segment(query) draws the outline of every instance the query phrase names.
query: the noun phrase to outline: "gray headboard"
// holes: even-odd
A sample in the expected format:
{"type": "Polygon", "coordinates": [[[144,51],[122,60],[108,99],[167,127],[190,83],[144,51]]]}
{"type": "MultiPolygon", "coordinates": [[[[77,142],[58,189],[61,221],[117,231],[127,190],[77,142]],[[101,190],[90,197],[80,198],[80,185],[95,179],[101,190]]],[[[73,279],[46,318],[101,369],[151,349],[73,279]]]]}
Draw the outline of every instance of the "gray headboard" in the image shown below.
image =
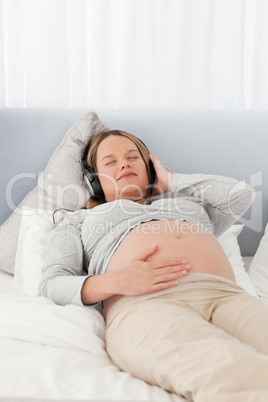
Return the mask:
{"type": "MultiPolygon", "coordinates": [[[[175,171],[183,173],[200,173],[225,175],[245,181],[253,185],[256,191],[256,197],[252,207],[240,221],[246,225],[239,239],[243,255],[254,255],[268,220],[268,160],[267,156],[268,144],[268,113],[259,111],[255,112],[249,111],[192,111],[170,110],[101,110],[95,109],[99,117],[110,129],[120,129],[131,132],[141,138],[147,145],[150,150],[161,158],[164,164],[175,171]]],[[[6,198],[8,186],[16,175],[16,181],[12,188],[12,203],[16,206],[36,184],[38,175],[45,167],[49,159],[66,132],[77,119],[89,109],[32,109],[0,108],[0,172],[1,176],[0,189],[0,224],[2,224],[12,212],[12,206],[8,204],[6,198]]]]}

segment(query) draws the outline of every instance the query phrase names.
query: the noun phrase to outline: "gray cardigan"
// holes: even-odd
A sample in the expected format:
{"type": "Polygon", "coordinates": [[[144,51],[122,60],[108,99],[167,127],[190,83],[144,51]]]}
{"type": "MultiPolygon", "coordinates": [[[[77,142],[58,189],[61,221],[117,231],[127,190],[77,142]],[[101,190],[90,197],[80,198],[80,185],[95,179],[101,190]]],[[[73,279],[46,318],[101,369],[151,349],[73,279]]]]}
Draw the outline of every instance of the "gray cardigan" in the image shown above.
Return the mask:
{"type": "Polygon", "coordinates": [[[72,304],[83,305],[81,299],[81,289],[85,280],[88,276],[97,275],[105,273],[110,259],[120,243],[130,230],[141,223],[153,220],[186,220],[201,227],[216,238],[226,230],[242,216],[254,200],[254,191],[252,187],[243,182],[221,176],[196,174],[175,174],[172,179],[170,192],[158,197],[154,197],[149,205],[144,205],[128,200],[118,200],[104,204],[88,210],[83,209],[68,213],[65,217],[47,236],[45,248],[45,260],[39,290],[39,295],[44,296],[61,305],[72,304]]]}

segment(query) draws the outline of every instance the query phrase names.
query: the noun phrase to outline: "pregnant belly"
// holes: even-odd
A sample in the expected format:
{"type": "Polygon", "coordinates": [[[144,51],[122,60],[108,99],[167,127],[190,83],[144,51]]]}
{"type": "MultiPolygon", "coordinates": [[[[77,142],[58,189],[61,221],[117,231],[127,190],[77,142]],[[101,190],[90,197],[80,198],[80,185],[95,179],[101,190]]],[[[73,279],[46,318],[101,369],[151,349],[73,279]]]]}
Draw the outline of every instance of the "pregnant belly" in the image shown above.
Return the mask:
{"type": "MultiPolygon", "coordinates": [[[[121,243],[111,259],[106,272],[110,272],[123,269],[131,262],[137,259],[143,253],[141,252],[155,243],[159,244],[156,252],[145,261],[152,261],[160,259],[175,258],[185,258],[187,262],[191,267],[190,272],[201,272],[208,273],[224,277],[230,280],[235,280],[232,268],[223,250],[214,237],[198,226],[185,221],[152,221],[143,223],[131,230],[121,243]]],[[[106,315],[112,306],[121,296],[116,295],[104,301],[104,311],[106,315]]]]}

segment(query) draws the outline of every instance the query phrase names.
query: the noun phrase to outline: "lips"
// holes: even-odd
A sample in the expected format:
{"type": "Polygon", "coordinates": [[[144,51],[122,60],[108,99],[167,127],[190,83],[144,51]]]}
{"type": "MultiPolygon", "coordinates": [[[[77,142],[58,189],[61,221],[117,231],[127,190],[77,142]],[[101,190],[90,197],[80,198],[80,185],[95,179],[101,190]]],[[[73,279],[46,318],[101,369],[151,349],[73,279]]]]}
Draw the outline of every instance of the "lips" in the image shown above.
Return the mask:
{"type": "Polygon", "coordinates": [[[121,175],[118,179],[119,180],[123,179],[124,178],[132,177],[137,176],[136,173],[132,172],[125,172],[125,173],[121,175]]]}

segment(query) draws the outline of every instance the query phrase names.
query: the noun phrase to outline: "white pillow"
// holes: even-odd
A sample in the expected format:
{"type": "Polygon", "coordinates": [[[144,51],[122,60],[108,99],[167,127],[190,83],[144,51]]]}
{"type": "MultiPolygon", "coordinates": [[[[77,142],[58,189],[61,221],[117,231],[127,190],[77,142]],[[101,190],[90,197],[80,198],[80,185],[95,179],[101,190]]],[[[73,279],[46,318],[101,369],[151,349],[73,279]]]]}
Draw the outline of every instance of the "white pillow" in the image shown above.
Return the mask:
{"type": "MultiPolygon", "coordinates": [[[[41,278],[44,255],[44,243],[47,232],[51,230],[53,226],[51,211],[38,211],[37,214],[35,209],[31,210],[28,209],[23,211],[19,240],[16,257],[15,272],[15,292],[24,295],[33,296],[37,296],[39,284],[41,278]]],[[[251,294],[258,297],[248,274],[245,270],[243,261],[237,239],[243,228],[243,225],[233,225],[219,237],[218,241],[224,250],[234,271],[235,277],[238,285],[251,294]]]]}
{"type": "Polygon", "coordinates": [[[52,211],[48,211],[24,208],[22,212],[22,216],[15,262],[14,285],[14,290],[16,294],[31,296],[38,296],[38,289],[41,277],[44,260],[44,246],[46,235],[53,227],[53,220],[52,211]]]}
{"type": "Polygon", "coordinates": [[[15,258],[21,221],[21,217],[23,208],[50,210],[55,210],[62,207],[69,209],[74,209],[84,204],[89,199],[89,193],[86,187],[83,179],[81,159],[86,145],[89,141],[97,132],[107,130],[107,127],[99,119],[96,113],[92,112],[87,112],[77,120],[77,121],[67,132],[59,145],[48,162],[47,166],[39,178],[38,184],[24,199],[8,219],[0,228],[0,269],[14,275],[15,258]]]}
{"type": "Polygon", "coordinates": [[[258,296],[249,276],[244,267],[244,264],[237,238],[241,232],[244,226],[245,225],[237,224],[233,225],[218,238],[218,240],[226,255],[233,269],[236,281],[237,284],[250,294],[258,298],[258,296]]]}
{"type": "Polygon", "coordinates": [[[254,256],[251,264],[249,270],[249,274],[253,284],[254,285],[258,295],[260,296],[263,301],[268,303],[268,225],[267,223],[265,231],[255,255],[254,256]]]}

